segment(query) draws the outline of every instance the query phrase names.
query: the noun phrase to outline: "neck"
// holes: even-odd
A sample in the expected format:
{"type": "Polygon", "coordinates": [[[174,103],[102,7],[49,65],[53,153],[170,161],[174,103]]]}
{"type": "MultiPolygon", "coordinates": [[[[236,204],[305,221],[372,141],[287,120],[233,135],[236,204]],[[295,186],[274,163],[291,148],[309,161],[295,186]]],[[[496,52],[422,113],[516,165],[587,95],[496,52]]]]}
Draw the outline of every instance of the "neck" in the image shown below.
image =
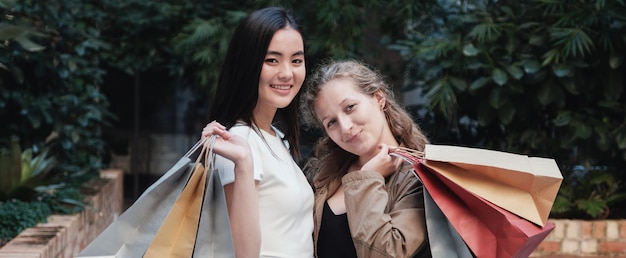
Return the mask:
{"type": "Polygon", "coordinates": [[[262,109],[257,106],[253,112],[253,118],[254,122],[258,128],[267,132],[273,135],[275,134],[273,130],[271,128],[272,122],[276,113],[276,109],[270,110],[266,110],[262,109]]]}

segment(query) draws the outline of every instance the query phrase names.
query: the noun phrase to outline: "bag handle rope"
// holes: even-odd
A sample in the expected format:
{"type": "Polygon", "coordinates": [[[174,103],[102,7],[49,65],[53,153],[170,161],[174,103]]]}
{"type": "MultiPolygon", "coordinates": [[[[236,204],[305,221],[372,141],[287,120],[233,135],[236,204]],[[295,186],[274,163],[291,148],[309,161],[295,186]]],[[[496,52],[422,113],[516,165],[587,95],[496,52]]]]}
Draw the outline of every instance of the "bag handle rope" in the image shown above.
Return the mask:
{"type": "Polygon", "coordinates": [[[395,147],[390,150],[390,155],[396,156],[401,158],[413,164],[421,163],[425,157],[424,151],[420,151],[409,148],[403,147],[395,147]]]}
{"type": "Polygon", "coordinates": [[[218,135],[212,135],[212,136],[204,138],[198,141],[185,153],[184,157],[190,158],[201,146],[202,148],[196,160],[197,164],[204,156],[205,162],[205,167],[213,166],[214,159],[208,159],[209,157],[213,158],[215,155],[213,149],[217,136],[218,135]]]}

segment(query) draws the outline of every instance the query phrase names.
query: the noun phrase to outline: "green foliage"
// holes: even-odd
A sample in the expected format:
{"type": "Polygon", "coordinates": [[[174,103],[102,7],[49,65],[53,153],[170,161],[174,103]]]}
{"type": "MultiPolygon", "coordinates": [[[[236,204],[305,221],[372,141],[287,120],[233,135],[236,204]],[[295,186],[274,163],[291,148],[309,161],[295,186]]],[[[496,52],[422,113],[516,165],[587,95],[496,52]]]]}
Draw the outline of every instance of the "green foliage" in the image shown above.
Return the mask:
{"type": "Polygon", "coordinates": [[[88,206],[82,200],[83,196],[78,189],[51,185],[38,190],[43,193],[37,200],[31,201],[26,201],[15,199],[0,202],[0,243],[12,239],[25,229],[32,227],[39,223],[45,223],[50,215],[55,214],[72,214],[80,212],[88,206]]]}
{"type": "Polygon", "coordinates": [[[68,184],[78,184],[98,175],[97,171],[101,168],[100,157],[104,150],[104,143],[101,138],[102,130],[113,116],[107,111],[108,102],[99,90],[104,70],[100,66],[100,52],[108,46],[99,40],[99,30],[105,13],[92,4],[81,1],[65,1],[61,4],[47,1],[19,1],[10,9],[3,9],[2,28],[11,28],[13,32],[4,35],[10,37],[0,49],[0,63],[4,69],[0,69],[0,120],[8,122],[0,128],[0,149],[7,149],[10,137],[18,137],[21,147],[32,146],[34,152],[39,152],[43,147],[48,147],[59,163],[50,173],[56,175],[63,176],[68,184]],[[43,47],[33,49],[23,42],[29,42],[43,47]]]}
{"type": "Polygon", "coordinates": [[[190,84],[204,88],[213,89],[232,33],[237,23],[251,11],[268,6],[279,5],[291,10],[304,29],[308,68],[313,70],[319,61],[329,57],[336,58],[354,58],[381,61],[384,41],[388,42],[393,38],[402,37],[408,22],[413,22],[430,14],[429,9],[430,2],[382,1],[377,0],[357,1],[338,1],[334,0],[304,1],[282,0],[284,1],[260,1],[239,3],[231,1],[194,4],[196,14],[192,15],[175,37],[171,37],[175,53],[182,58],[181,64],[171,67],[170,72],[185,78],[195,78],[190,84]],[[371,41],[382,37],[381,42],[371,41]]]}
{"type": "Polygon", "coordinates": [[[11,239],[25,229],[33,226],[39,223],[47,221],[47,217],[52,213],[48,205],[42,202],[25,202],[17,200],[12,200],[7,202],[0,202],[0,239],[11,239]]]}
{"type": "Polygon", "coordinates": [[[182,57],[182,61],[185,65],[186,69],[177,69],[178,76],[186,76],[195,77],[193,84],[203,88],[216,83],[223,60],[227,50],[231,35],[238,22],[247,15],[247,11],[239,10],[225,11],[223,15],[218,15],[205,19],[195,19],[183,27],[179,34],[172,38],[172,43],[177,54],[182,57]]]}
{"type": "Polygon", "coordinates": [[[178,57],[173,54],[173,48],[170,39],[180,31],[184,23],[188,22],[195,17],[207,15],[205,7],[212,4],[205,1],[182,1],[168,0],[150,1],[138,0],[118,1],[106,0],[101,2],[91,11],[102,15],[102,22],[100,39],[111,45],[106,52],[100,53],[100,57],[109,65],[133,76],[136,72],[145,71],[158,67],[165,68],[170,67],[175,71],[175,66],[180,64],[178,57]]]}
{"type": "Polygon", "coordinates": [[[20,156],[21,152],[17,139],[13,138],[10,145],[8,149],[0,150],[0,201],[8,199],[14,190],[19,187],[22,182],[21,160],[20,156]]]}
{"type": "Polygon", "coordinates": [[[100,67],[100,52],[108,47],[100,41],[98,28],[105,13],[96,9],[93,4],[69,0],[61,4],[53,1],[2,1],[0,5],[3,16],[0,20],[0,37],[3,42],[0,48],[0,120],[3,124],[0,128],[0,202],[0,239],[10,239],[23,230],[45,220],[52,213],[72,213],[81,211],[85,207],[84,198],[77,188],[84,182],[99,175],[101,155],[105,149],[101,131],[112,117],[107,110],[108,102],[99,90],[102,80],[103,71],[100,67]]]}
{"type": "Polygon", "coordinates": [[[56,214],[72,214],[80,212],[89,207],[89,204],[84,201],[84,196],[78,188],[65,185],[65,184],[60,183],[58,184],[44,185],[37,187],[37,191],[41,193],[39,200],[40,201],[47,204],[52,212],[56,214]]]}
{"type": "Polygon", "coordinates": [[[22,151],[21,181],[28,185],[40,185],[36,183],[34,184],[29,181],[36,181],[40,178],[45,178],[46,174],[56,165],[56,159],[53,157],[49,157],[48,154],[49,150],[45,149],[39,154],[33,157],[33,153],[32,149],[26,149],[23,153],[22,151]]]}
{"type": "Polygon", "coordinates": [[[614,175],[601,169],[587,171],[587,170],[576,169],[571,177],[567,179],[561,188],[553,207],[552,211],[555,216],[575,216],[581,218],[588,218],[605,219],[610,215],[612,206],[622,201],[626,200],[626,192],[623,191],[621,184],[622,182],[616,179],[614,175]]]}
{"type": "Polygon", "coordinates": [[[589,211],[589,216],[604,216],[617,201],[606,202],[604,206],[588,201],[577,201],[589,196],[621,195],[625,176],[620,169],[626,165],[626,109],[624,97],[624,41],[626,18],[623,1],[564,1],[542,0],[521,1],[398,1],[340,1],[332,0],[310,1],[275,0],[255,1],[206,1],[144,0],[84,2],[79,0],[55,1],[18,1],[0,0],[3,15],[0,25],[0,120],[9,122],[0,127],[0,149],[8,149],[11,137],[17,137],[22,148],[29,146],[38,154],[46,146],[59,163],[47,175],[63,178],[66,185],[58,189],[53,185],[41,192],[59,192],[97,175],[105,147],[102,134],[113,116],[107,111],[109,103],[101,91],[105,69],[117,69],[131,75],[139,85],[144,71],[168,72],[174,83],[165,82],[152,88],[193,86],[204,106],[206,89],[211,89],[217,78],[232,31],[239,20],[252,10],[271,5],[282,5],[292,9],[304,27],[307,52],[307,68],[312,69],[323,58],[359,58],[375,65],[391,77],[405,81],[404,90],[423,88],[428,108],[419,110],[421,122],[433,141],[457,143],[556,158],[566,178],[558,202],[572,203],[559,212],[562,216],[580,209],[589,211]],[[617,184],[592,190],[570,177],[577,164],[588,168],[602,166],[617,184]],[[386,56],[383,47],[391,41],[406,61],[407,74],[389,74],[386,67],[399,62],[386,56]],[[573,195],[566,194],[571,185],[573,195]]]}
{"type": "Polygon", "coordinates": [[[16,4],[17,0],[0,0],[0,8],[4,8],[6,9],[11,8],[16,4]]]}
{"type": "Polygon", "coordinates": [[[21,152],[18,143],[14,140],[11,147],[11,151],[1,153],[0,160],[0,177],[2,185],[0,196],[0,201],[16,200],[27,201],[40,201],[46,203],[54,213],[67,214],[83,211],[87,204],[83,201],[84,197],[76,186],[69,185],[64,182],[65,178],[58,175],[52,177],[47,174],[56,166],[56,159],[48,154],[50,149],[44,149],[39,153],[34,155],[33,150],[29,148],[21,152]],[[17,159],[11,158],[15,156],[19,157],[17,159]]]}
{"type": "Polygon", "coordinates": [[[417,29],[409,31],[407,39],[397,41],[391,48],[399,51],[409,63],[409,79],[405,89],[423,88],[427,101],[425,123],[435,141],[477,146],[556,159],[565,178],[559,201],[568,205],[554,205],[560,216],[576,215],[577,210],[584,210],[588,216],[595,218],[609,216],[610,206],[617,204],[618,200],[609,200],[607,196],[622,196],[626,191],[622,183],[626,177],[623,168],[626,164],[626,102],[624,91],[624,76],[626,69],[622,62],[626,47],[626,7],[622,1],[563,1],[536,0],[532,1],[439,1],[430,23],[439,26],[436,31],[426,34],[417,29]],[[585,176],[596,179],[578,183],[570,178],[579,164],[585,167],[604,167],[601,173],[615,180],[610,183],[604,179],[599,181],[596,172],[585,176]],[[447,122],[449,129],[426,122],[437,123],[447,122]]]}
{"type": "Polygon", "coordinates": [[[41,153],[33,157],[33,153],[32,149],[27,149],[21,152],[18,142],[14,139],[11,144],[9,151],[2,151],[0,154],[0,177],[2,184],[0,195],[0,201],[5,201],[13,198],[28,201],[38,197],[36,188],[50,183],[51,179],[46,177],[47,173],[56,166],[56,161],[54,157],[48,157],[48,149],[44,149],[41,153]]]}
{"type": "Polygon", "coordinates": [[[63,183],[63,178],[58,177],[54,178],[47,177],[47,173],[56,166],[54,157],[48,155],[48,149],[44,149],[41,153],[34,155],[32,149],[27,149],[21,153],[17,139],[13,139],[11,144],[10,151],[1,151],[0,156],[0,180],[1,186],[0,191],[0,240],[10,239],[26,228],[31,227],[40,222],[44,222],[51,213],[62,214],[72,214],[82,211],[87,205],[81,192],[76,188],[63,183]]]}
{"type": "Polygon", "coordinates": [[[40,51],[45,48],[31,40],[31,38],[36,37],[45,37],[46,35],[26,26],[14,25],[7,23],[0,23],[0,40],[6,41],[8,40],[12,40],[16,42],[25,50],[33,52],[40,51]]]}

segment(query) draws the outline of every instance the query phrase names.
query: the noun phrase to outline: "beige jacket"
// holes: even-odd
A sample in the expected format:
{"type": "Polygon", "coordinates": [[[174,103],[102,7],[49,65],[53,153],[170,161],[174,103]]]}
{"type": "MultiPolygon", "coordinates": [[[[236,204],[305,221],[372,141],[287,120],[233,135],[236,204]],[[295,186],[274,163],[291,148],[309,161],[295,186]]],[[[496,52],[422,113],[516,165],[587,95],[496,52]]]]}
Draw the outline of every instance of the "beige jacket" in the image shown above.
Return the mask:
{"type": "MultiPolygon", "coordinates": [[[[347,214],[349,226],[358,257],[362,258],[377,257],[431,257],[427,237],[424,208],[422,185],[414,173],[413,168],[410,164],[404,163],[400,170],[385,179],[378,172],[361,170],[348,173],[341,178],[344,189],[347,214]]],[[[314,182],[315,193],[314,214],[314,242],[316,248],[324,204],[335,190],[331,190],[328,185],[318,185],[320,182],[314,182]]]]}

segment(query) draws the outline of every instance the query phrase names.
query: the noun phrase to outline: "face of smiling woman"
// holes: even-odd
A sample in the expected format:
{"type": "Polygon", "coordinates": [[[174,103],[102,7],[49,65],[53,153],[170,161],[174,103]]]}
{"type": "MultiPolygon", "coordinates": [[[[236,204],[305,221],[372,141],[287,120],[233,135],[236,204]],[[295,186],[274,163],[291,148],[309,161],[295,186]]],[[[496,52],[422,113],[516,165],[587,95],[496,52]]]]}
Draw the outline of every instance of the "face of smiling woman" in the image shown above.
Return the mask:
{"type": "Polygon", "coordinates": [[[276,31],[269,45],[262,68],[259,83],[259,97],[255,112],[257,115],[267,114],[267,118],[271,120],[278,108],[283,108],[289,105],[300,89],[303,83],[306,72],[304,60],[304,47],[303,40],[299,32],[289,27],[276,31]]]}
{"type": "Polygon", "coordinates": [[[372,96],[365,94],[349,79],[334,79],[325,84],[321,89],[315,100],[314,108],[316,116],[321,122],[327,135],[338,145],[343,149],[360,157],[361,162],[366,161],[378,153],[378,144],[383,143],[394,146],[398,145],[389,129],[383,110],[385,99],[382,94],[377,93],[372,96]]]}

